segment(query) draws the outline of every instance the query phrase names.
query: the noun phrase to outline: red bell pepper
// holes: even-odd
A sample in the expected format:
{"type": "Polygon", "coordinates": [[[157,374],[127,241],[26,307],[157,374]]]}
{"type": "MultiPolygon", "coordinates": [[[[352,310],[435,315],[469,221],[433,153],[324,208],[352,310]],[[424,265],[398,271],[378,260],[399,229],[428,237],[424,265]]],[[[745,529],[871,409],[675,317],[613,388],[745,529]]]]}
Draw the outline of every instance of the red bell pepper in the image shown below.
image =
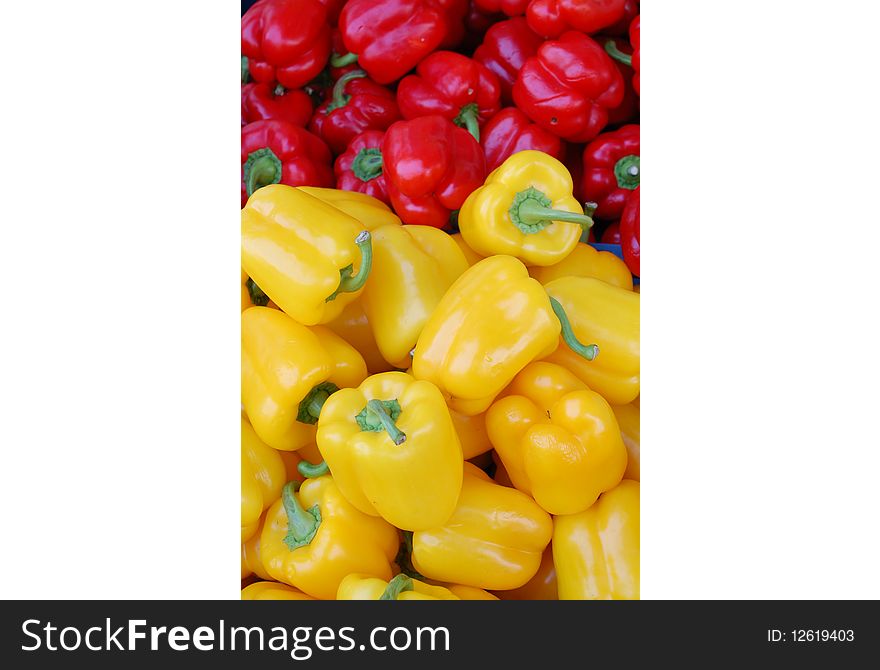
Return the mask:
{"type": "Polygon", "coordinates": [[[639,13],[639,0],[626,0],[624,8],[624,14],[622,18],[612,25],[602,30],[604,34],[615,36],[628,36],[630,26],[633,20],[639,13]]]}
{"type": "Polygon", "coordinates": [[[312,115],[312,102],[308,94],[301,90],[289,90],[280,85],[249,83],[242,87],[242,125],[264,119],[277,119],[289,121],[297,126],[306,127],[312,115]]]}
{"type": "Polygon", "coordinates": [[[501,12],[511,17],[524,15],[530,0],[475,0],[475,4],[481,11],[491,13],[501,12]]]}
{"type": "Polygon", "coordinates": [[[601,134],[587,145],[583,153],[584,174],[583,179],[583,197],[597,203],[596,216],[603,219],[612,220],[620,218],[625,204],[631,193],[640,183],[640,125],[630,124],[613,131],[601,134]]]}
{"type": "Polygon", "coordinates": [[[345,151],[336,160],[334,167],[336,178],[336,188],[344,190],[361,192],[379,199],[390,206],[391,202],[389,196],[383,166],[382,145],[385,133],[377,130],[367,130],[353,138],[345,151]]]}
{"type": "Polygon", "coordinates": [[[332,96],[319,106],[312,119],[309,129],[324,140],[335,155],[345,151],[348,144],[355,136],[366,130],[384,130],[401,118],[394,94],[386,88],[368,79],[366,73],[360,69],[345,74],[337,80],[333,88],[332,96]]]}
{"type": "Polygon", "coordinates": [[[395,81],[412,69],[424,58],[438,48],[451,48],[461,41],[464,34],[463,20],[468,8],[468,0],[349,0],[341,13],[339,26],[345,46],[349,53],[336,60],[334,66],[344,65],[343,58],[356,58],[360,66],[378,83],[385,84],[395,81]]]}
{"type": "Polygon", "coordinates": [[[526,15],[530,27],[541,36],[548,38],[554,38],[569,30],[575,30],[585,33],[594,33],[615,24],[625,16],[626,0],[532,0],[529,4],[526,15]]]}
{"type": "Polygon", "coordinates": [[[339,17],[346,0],[319,0],[326,10],[328,24],[335,27],[338,23],[339,17]]]}
{"type": "Polygon", "coordinates": [[[474,59],[482,63],[498,77],[501,87],[502,99],[506,105],[512,103],[512,87],[522,66],[529,57],[534,55],[544,40],[531,30],[523,17],[515,17],[495,24],[487,32],[482,43],[474,52],[474,59]]]}
{"type": "Polygon", "coordinates": [[[404,223],[434,226],[440,228],[447,226],[452,211],[459,209],[469,194],[483,184],[486,175],[485,158],[480,146],[470,133],[441,116],[433,115],[394,123],[386,132],[382,148],[387,187],[394,210],[404,223]]]}
{"type": "Polygon", "coordinates": [[[620,236],[620,227],[619,222],[614,222],[609,224],[602,234],[601,238],[601,242],[607,244],[620,244],[621,237],[620,236]]]}
{"type": "Polygon", "coordinates": [[[317,0],[260,0],[249,9],[241,19],[241,52],[247,59],[247,68],[254,81],[271,84],[279,83],[289,90],[302,87],[319,74],[326,63],[330,53],[330,29],[327,23],[325,7],[317,0]]]}
{"type": "Polygon", "coordinates": [[[571,31],[562,35],[558,40],[544,42],[535,56],[529,58],[523,66],[513,87],[513,95],[516,105],[534,121],[547,130],[569,141],[584,142],[594,138],[607,123],[608,111],[621,103],[624,91],[622,76],[602,46],[582,33],[571,31]]]}
{"type": "Polygon", "coordinates": [[[483,130],[482,144],[485,153],[487,170],[491,172],[510,156],[517,152],[530,149],[541,151],[562,161],[564,150],[563,142],[556,136],[531,123],[527,116],[517,108],[511,107],[499,112],[487,123],[483,130]]]}
{"type": "Polygon", "coordinates": [[[306,130],[287,121],[273,120],[256,121],[243,127],[241,133],[242,182],[241,187],[242,207],[246,204],[248,197],[257,189],[268,184],[279,183],[295,186],[304,185],[326,187],[332,187],[334,183],[330,151],[322,140],[306,130]]]}
{"type": "Polygon", "coordinates": [[[629,32],[630,40],[633,50],[631,61],[632,66],[634,71],[633,84],[636,93],[640,95],[640,16],[637,15],[630,26],[629,32]]]}
{"type": "MultiPolygon", "coordinates": [[[[616,107],[609,110],[608,121],[609,125],[619,125],[627,123],[637,123],[639,114],[639,97],[633,86],[633,70],[631,66],[616,59],[612,55],[615,65],[623,78],[624,86],[624,93],[622,102],[616,107]]],[[[596,36],[595,40],[606,47],[608,53],[608,41],[612,42],[617,51],[624,55],[629,55],[632,50],[627,39],[622,37],[596,36]]]]}
{"type": "Polygon", "coordinates": [[[623,211],[619,224],[620,238],[624,260],[634,276],[640,276],[640,244],[639,240],[640,232],[640,205],[639,186],[630,194],[623,211]]]}
{"type": "Polygon", "coordinates": [[[417,66],[416,73],[403,78],[397,87],[397,101],[404,118],[409,119],[438,114],[465,128],[479,141],[480,137],[480,126],[500,110],[500,87],[497,77],[483,64],[457,53],[446,51],[439,51],[431,54],[417,66]]]}

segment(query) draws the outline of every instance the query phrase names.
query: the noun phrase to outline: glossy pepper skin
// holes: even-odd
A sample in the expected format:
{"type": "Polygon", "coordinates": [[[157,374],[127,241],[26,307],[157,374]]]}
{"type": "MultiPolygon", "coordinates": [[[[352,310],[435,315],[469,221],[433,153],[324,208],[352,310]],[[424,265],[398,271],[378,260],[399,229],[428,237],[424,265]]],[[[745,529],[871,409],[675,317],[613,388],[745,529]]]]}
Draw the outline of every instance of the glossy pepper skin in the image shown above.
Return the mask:
{"type": "Polygon", "coordinates": [[[635,276],[640,276],[640,200],[639,187],[637,187],[629,196],[622,212],[620,222],[620,241],[625,262],[635,276]]]}
{"type": "Polygon", "coordinates": [[[382,517],[397,528],[414,531],[443,524],[453,512],[462,484],[463,460],[460,443],[442,395],[434,385],[401,372],[389,372],[369,377],[357,388],[345,388],[335,393],[325,402],[318,425],[317,444],[343,495],[361,512],[382,517]]]}
{"type": "Polygon", "coordinates": [[[640,394],[640,295],[593,278],[565,277],[549,282],[545,287],[548,293],[562,304],[570,320],[573,330],[578,339],[597,343],[601,352],[600,356],[588,364],[561,344],[546,360],[556,363],[568,369],[611,404],[628,404],[640,394]]]}
{"type": "Polygon", "coordinates": [[[314,325],[328,322],[339,316],[345,306],[359,295],[370,271],[371,261],[371,239],[364,223],[329,203],[305,191],[282,185],[270,185],[256,191],[241,213],[241,265],[262,291],[288,315],[305,325],[314,325]]]}
{"type": "Polygon", "coordinates": [[[377,345],[373,331],[359,299],[348,304],[338,318],[325,325],[355,348],[363,357],[370,375],[393,370],[393,366],[384,359],[377,345]]]}
{"type": "Polygon", "coordinates": [[[330,54],[330,29],[327,23],[325,7],[317,0],[261,0],[249,9],[242,18],[241,31],[241,53],[247,60],[247,70],[256,82],[272,84],[279,83],[287,89],[298,89],[313,79],[322,70],[330,54]]]}
{"type": "Polygon", "coordinates": [[[248,276],[246,272],[242,269],[241,274],[241,312],[253,306],[266,306],[276,308],[277,307],[248,276]]]}
{"type": "Polygon", "coordinates": [[[528,150],[511,155],[487,177],[485,184],[471,193],[461,208],[458,220],[461,233],[466,243],[480,255],[505,254],[516,257],[528,265],[552,265],[562,260],[574,249],[584,230],[592,226],[592,219],[584,214],[579,202],[572,195],[573,185],[570,174],[559,160],[543,152],[528,150]]]}
{"type": "Polygon", "coordinates": [[[451,51],[438,51],[431,54],[418,64],[415,73],[402,79],[397,87],[397,99],[403,117],[409,119],[438,114],[470,132],[476,140],[480,141],[480,128],[500,110],[500,85],[496,75],[480,62],[451,51]]]}
{"type": "Polygon", "coordinates": [[[389,206],[381,200],[370,195],[359,192],[328,188],[310,187],[299,187],[299,190],[332,206],[359,221],[365,230],[371,231],[381,226],[388,225],[401,225],[401,221],[391,210],[389,206]]]}
{"type": "Polygon", "coordinates": [[[631,64],[634,71],[633,84],[636,93],[640,95],[640,16],[637,15],[630,26],[629,33],[630,41],[633,51],[631,64]]]}
{"type": "Polygon", "coordinates": [[[363,131],[370,130],[384,130],[401,117],[395,96],[390,90],[368,79],[366,73],[361,70],[354,70],[341,76],[334,84],[331,96],[317,108],[309,126],[310,130],[325,141],[333,153],[338,155],[344,152],[352,139],[363,131]]]}
{"type": "Polygon", "coordinates": [[[636,404],[632,403],[627,405],[617,405],[612,407],[620,427],[622,438],[627,449],[628,455],[627,468],[623,478],[640,481],[640,410],[636,404]]]}
{"type": "Polygon", "coordinates": [[[552,522],[550,516],[527,495],[516,490],[495,484],[483,471],[467,462],[461,492],[455,510],[447,522],[441,526],[415,532],[412,539],[412,562],[416,570],[427,578],[487,589],[510,589],[522,586],[537,573],[543,552],[552,537],[552,522]]]}
{"type": "Polygon", "coordinates": [[[268,573],[263,565],[260,553],[260,539],[265,521],[265,513],[260,518],[257,531],[241,544],[241,577],[244,579],[252,575],[264,580],[271,580],[272,578],[268,573]]]}
{"type": "Polygon", "coordinates": [[[280,495],[286,476],[284,464],[279,454],[260,439],[248,421],[241,417],[241,465],[242,481],[241,504],[241,541],[245,542],[257,532],[262,514],[280,495]]]}
{"type": "Polygon", "coordinates": [[[341,582],[348,574],[362,572],[386,579],[392,576],[391,565],[399,549],[398,532],[381,518],[365,515],[350,505],[340,492],[330,475],[307,479],[296,494],[294,482],[285,485],[280,499],[269,509],[261,538],[261,555],[266,569],[273,578],[294,587],[315,598],[327,600],[334,599],[341,582]]]}
{"type": "Polygon", "coordinates": [[[303,127],[307,126],[311,118],[313,109],[311,99],[304,91],[296,89],[289,90],[280,85],[276,85],[265,83],[250,83],[243,86],[241,91],[242,99],[242,119],[244,124],[266,119],[277,119],[289,122],[297,126],[303,127]]]}
{"type": "Polygon", "coordinates": [[[557,264],[547,267],[533,267],[529,269],[530,275],[544,285],[559,278],[571,276],[590,277],[601,280],[612,285],[631,291],[633,287],[632,275],[624,262],[616,255],[607,251],[600,251],[585,243],[578,243],[569,255],[557,264]]]}
{"type": "Polygon", "coordinates": [[[460,233],[456,233],[451,236],[463,253],[467,261],[470,267],[484,258],[468,246],[464,241],[460,233]]]}
{"type": "Polygon", "coordinates": [[[367,371],[362,357],[355,349],[326,327],[304,327],[279,310],[262,307],[252,307],[241,314],[241,401],[257,435],[267,444],[275,449],[290,451],[305,447],[314,441],[321,401],[338,387],[357,385],[366,378],[367,371]]]}
{"type": "Polygon", "coordinates": [[[468,9],[467,0],[349,0],[340,15],[339,26],[345,46],[351,54],[356,54],[359,65],[378,83],[385,84],[398,80],[435,49],[454,47],[464,35],[463,19],[468,9]]]}
{"type": "Polygon", "coordinates": [[[560,600],[640,599],[640,516],[639,483],[624,479],[617,487],[603,494],[595,505],[579,514],[555,517],[552,546],[560,600]]]}
{"type": "Polygon", "coordinates": [[[548,546],[542,554],[541,562],[535,575],[525,584],[517,589],[498,591],[496,595],[503,600],[558,600],[557,582],[555,568],[553,563],[552,546],[548,546]]]}
{"type": "Polygon", "coordinates": [[[241,600],[313,600],[315,599],[290,586],[281,583],[270,581],[262,581],[253,583],[241,590],[241,600]]]}
{"type": "Polygon", "coordinates": [[[631,194],[640,184],[640,126],[636,124],[629,124],[611,132],[603,133],[586,145],[583,154],[584,173],[583,178],[583,197],[597,204],[595,215],[600,218],[614,220],[620,218],[627,200],[631,194]]]}
{"type": "Polygon", "coordinates": [[[336,600],[459,600],[463,599],[447,588],[429,584],[400,573],[392,579],[375,577],[369,574],[358,574],[354,573],[345,577],[340,584],[336,596],[336,600]]]}
{"type": "Polygon", "coordinates": [[[530,27],[541,36],[553,39],[568,30],[574,30],[589,34],[614,25],[626,15],[626,0],[531,0],[527,10],[527,19],[530,27]]]}
{"type": "MultiPolygon", "coordinates": [[[[541,285],[529,276],[525,265],[511,256],[499,255],[484,259],[470,268],[450,287],[424,327],[415,348],[412,370],[415,377],[433,382],[447,397],[450,408],[469,417],[486,411],[493,400],[528,363],[548,355],[555,349],[561,329],[560,316],[541,285]]],[[[584,356],[596,355],[594,349],[581,345],[584,356]]]]}
{"type": "Polygon", "coordinates": [[[453,410],[449,411],[461,444],[464,459],[468,460],[489,452],[492,448],[486,428],[484,414],[479,414],[472,416],[467,416],[453,410]]]}
{"type": "Polygon", "coordinates": [[[338,156],[334,165],[334,171],[336,175],[336,185],[338,189],[363,193],[376,198],[390,206],[390,199],[383,167],[382,145],[384,138],[384,131],[368,130],[359,134],[352,139],[343,153],[338,156]]]}
{"type": "Polygon", "coordinates": [[[592,391],[571,373],[560,366],[538,361],[528,366],[516,377],[500,399],[491,406],[485,418],[489,437],[516,488],[531,496],[543,509],[552,514],[572,514],[585,510],[596,501],[601,493],[615,487],[622,479],[627,463],[627,452],[612,408],[600,395],[592,391]]]}
{"type": "Polygon", "coordinates": [[[609,109],[616,107],[621,103],[624,94],[623,79],[611,59],[602,47],[588,36],[570,30],[557,40],[544,42],[535,56],[529,58],[523,66],[513,87],[513,97],[516,105],[534,121],[546,130],[572,142],[586,142],[598,135],[607,123],[609,109]]]}
{"type": "Polygon", "coordinates": [[[563,144],[558,137],[546,131],[530,121],[526,115],[514,106],[500,111],[484,127],[481,141],[486,157],[487,168],[490,172],[494,170],[515,153],[526,150],[541,151],[561,161],[564,153],[563,144]]]}
{"type": "Polygon", "coordinates": [[[634,71],[631,65],[631,58],[632,48],[625,37],[616,37],[597,35],[594,39],[598,43],[603,45],[614,61],[616,67],[622,76],[624,84],[624,92],[622,101],[619,105],[609,110],[608,119],[609,125],[616,126],[628,123],[638,123],[640,111],[640,100],[633,84],[634,71]],[[609,40],[617,51],[625,57],[623,61],[616,59],[609,49],[609,40]]]}
{"type": "Polygon", "coordinates": [[[362,305],[373,330],[376,342],[385,360],[399,368],[406,369],[411,363],[411,352],[426,321],[449,287],[469,266],[459,247],[449,235],[439,229],[426,226],[397,226],[391,225],[373,230],[373,268],[361,298],[362,305]]]}
{"type": "Polygon", "coordinates": [[[387,186],[392,205],[404,223],[431,226],[441,228],[447,226],[452,211],[460,208],[469,194],[481,184],[486,175],[485,158],[482,149],[471,134],[438,114],[395,123],[386,132],[382,149],[387,186]]]}
{"type": "Polygon", "coordinates": [[[268,185],[281,183],[291,186],[308,185],[330,187],[334,182],[329,149],[321,139],[306,130],[287,121],[276,119],[267,119],[250,123],[241,129],[241,156],[242,168],[241,203],[244,208],[250,195],[260,188],[268,185]]]}
{"type": "Polygon", "coordinates": [[[496,75],[500,84],[502,101],[506,104],[512,103],[512,88],[520,69],[527,59],[535,54],[544,40],[530,29],[525,19],[519,16],[494,24],[486,33],[482,43],[474,50],[474,59],[480,62],[496,75]]]}

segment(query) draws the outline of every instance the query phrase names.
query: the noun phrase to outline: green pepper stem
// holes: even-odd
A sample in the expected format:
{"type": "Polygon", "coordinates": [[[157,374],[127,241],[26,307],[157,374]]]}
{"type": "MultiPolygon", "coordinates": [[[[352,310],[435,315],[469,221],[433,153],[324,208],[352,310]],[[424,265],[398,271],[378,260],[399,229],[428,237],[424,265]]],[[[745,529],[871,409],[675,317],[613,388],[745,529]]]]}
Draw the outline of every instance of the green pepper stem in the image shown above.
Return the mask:
{"type": "Polygon", "coordinates": [[[313,506],[310,510],[304,510],[294,493],[297,488],[297,482],[287,482],[282,491],[282,501],[288,520],[288,531],[283,543],[292,551],[310,543],[314,537],[321,523],[321,515],[318,505],[313,506]]]}
{"type": "Polygon", "coordinates": [[[248,58],[245,56],[241,56],[241,84],[245,84],[249,82],[250,76],[248,66],[248,58]]]}
{"type": "Polygon", "coordinates": [[[345,94],[345,88],[348,83],[354,79],[367,77],[367,73],[362,70],[354,70],[343,75],[337,80],[332,89],[332,100],[323,113],[329,114],[333,111],[347,105],[351,98],[350,95],[345,94]]]}
{"type": "Polygon", "coordinates": [[[380,400],[373,399],[368,401],[366,407],[368,412],[372,414],[381,424],[395,445],[399,445],[405,442],[406,436],[396,425],[380,400]]]}
{"type": "Polygon", "coordinates": [[[414,585],[412,579],[407,575],[400,573],[390,580],[386,588],[378,600],[397,600],[401,592],[414,591],[414,585]]]}
{"type": "Polygon", "coordinates": [[[251,277],[246,282],[246,286],[252,304],[256,306],[265,306],[269,303],[269,298],[253,280],[251,277]]]}
{"type": "Polygon", "coordinates": [[[598,203],[590,201],[589,202],[585,202],[583,207],[584,211],[584,215],[592,218],[593,214],[598,207],[598,203]]]}
{"type": "Polygon", "coordinates": [[[331,301],[336,298],[339,293],[355,292],[361,289],[369,276],[372,264],[372,253],[371,236],[369,231],[364,230],[356,237],[355,242],[360,251],[361,257],[360,267],[357,273],[352,276],[350,266],[348,268],[348,276],[345,276],[344,271],[340,271],[341,280],[337,289],[333,294],[326,299],[327,302],[331,301]]]}
{"type": "Polygon", "coordinates": [[[357,62],[358,58],[357,54],[352,53],[340,54],[332,53],[330,60],[330,65],[335,68],[345,67],[357,62]]]}
{"type": "Polygon", "coordinates": [[[633,190],[640,185],[640,155],[626,155],[617,161],[613,170],[618,186],[625,189],[633,190]]]}
{"type": "Polygon", "coordinates": [[[282,163],[270,148],[264,147],[249,154],[244,166],[244,175],[247,196],[250,197],[254,191],[264,186],[275,183],[279,183],[282,175],[282,163]]]}
{"type": "Polygon", "coordinates": [[[567,316],[564,309],[559,301],[551,296],[549,298],[553,310],[560,322],[561,326],[563,340],[574,352],[589,361],[593,361],[599,352],[599,348],[597,344],[586,345],[582,344],[577,338],[573,331],[570,321],[567,316]]]}
{"type": "Polygon", "coordinates": [[[297,467],[299,474],[306,478],[316,478],[328,474],[330,471],[325,461],[322,460],[319,464],[312,464],[307,461],[301,460],[297,467]]]}
{"type": "Polygon", "coordinates": [[[593,225],[592,219],[588,216],[571,212],[549,208],[542,206],[533,200],[527,200],[520,205],[519,210],[520,217],[526,224],[533,225],[537,225],[545,221],[560,221],[578,223],[583,227],[588,228],[593,225]]]}
{"type": "Polygon", "coordinates": [[[311,389],[299,404],[297,416],[297,421],[308,424],[313,425],[318,421],[324,404],[329,396],[339,390],[338,386],[331,382],[322,382],[311,389]]]}
{"type": "Polygon", "coordinates": [[[273,96],[278,97],[282,96],[287,92],[287,88],[286,90],[283,85],[279,84],[277,84],[273,91],[273,96]]]}
{"type": "Polygon", "coordinates": [[[356,177],[362,181],[366,182],[378,177],[382,174],[383,168],[383,159],[381,149],[377,147],[375,148],[362,148],[352,161],[351,168],[356,177]]]}
{"type": "Polygon", "coordinates": [[[480,132],[478,120],[478,107],[476,103],[469,103],[461,108],[459,113],[454,120],[454,124],[467,129],[478,143],[480,140],[480,132]]]}
{"type": "Polygon", "coordinates": [[[631,56],[620,51],[617,47],[615,41],[610,39],[605,42],[604,47],[610,57],[619,62],[628,66],[632,67],[632,58],[631,56]]]}

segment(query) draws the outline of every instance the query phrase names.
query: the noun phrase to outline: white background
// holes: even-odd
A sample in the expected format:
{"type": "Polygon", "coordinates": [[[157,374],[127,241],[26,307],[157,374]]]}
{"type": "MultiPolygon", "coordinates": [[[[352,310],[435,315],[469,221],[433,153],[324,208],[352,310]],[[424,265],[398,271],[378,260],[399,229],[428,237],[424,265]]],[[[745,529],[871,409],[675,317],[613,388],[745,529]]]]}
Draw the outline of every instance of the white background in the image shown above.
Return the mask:
{"type": "MultiPolygon", "coordinates": [[[[11,598],[238,598],[238,388],[239,22],[237,2],[96,2],[6,3],[0,29],[2,57],[2,264],[6,308],[0,333],[1,429],[0,490],[4,550],[0,553],[0,597],[11,598]]],[[[869,2],[841,1],[832,7],[752,1],[644,3],[643,150],[646,173],[642,329],[643,377],[642,593],[644,598],[880,598],[878,391],[880,331],[874,281],[880,250],[876,198],[878,178],[876,11],[869,2]]]]}

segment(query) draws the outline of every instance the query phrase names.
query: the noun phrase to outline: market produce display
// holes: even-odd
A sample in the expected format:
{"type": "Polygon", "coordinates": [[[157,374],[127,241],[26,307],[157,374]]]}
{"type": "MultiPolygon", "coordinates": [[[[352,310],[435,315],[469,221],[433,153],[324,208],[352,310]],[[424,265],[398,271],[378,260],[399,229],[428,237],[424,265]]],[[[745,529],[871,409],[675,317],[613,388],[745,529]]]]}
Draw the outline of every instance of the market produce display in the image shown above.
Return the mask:
{"type": "Polygon", "coordinates": [[[639,2],[633,0],[259,0],[243,4],[241,82],[241,598],[247,600],[384,600],[639,599],[640,365],[640,281],[639,2]]]}

